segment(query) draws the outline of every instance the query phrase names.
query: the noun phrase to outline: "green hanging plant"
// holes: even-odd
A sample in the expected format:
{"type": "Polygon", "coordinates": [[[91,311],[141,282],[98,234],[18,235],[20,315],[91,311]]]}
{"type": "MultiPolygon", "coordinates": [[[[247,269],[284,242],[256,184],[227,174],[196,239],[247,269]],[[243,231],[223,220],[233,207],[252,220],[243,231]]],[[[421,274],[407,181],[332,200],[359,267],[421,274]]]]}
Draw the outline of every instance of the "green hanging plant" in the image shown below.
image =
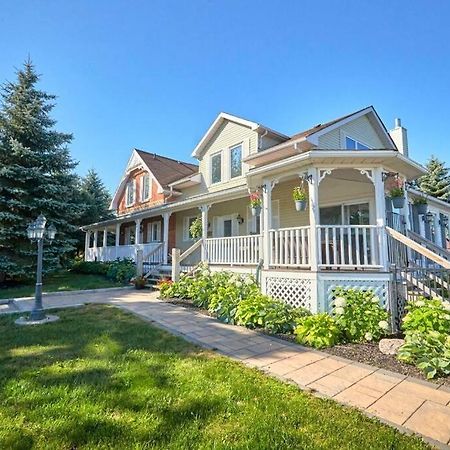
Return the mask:
{"type": "Polygon", "coordinates": [[[189,229],[191,237],[194,239],[196,239],[202,236],[202,222],[200,218],[196,218],[192,223],[189,229]]]}

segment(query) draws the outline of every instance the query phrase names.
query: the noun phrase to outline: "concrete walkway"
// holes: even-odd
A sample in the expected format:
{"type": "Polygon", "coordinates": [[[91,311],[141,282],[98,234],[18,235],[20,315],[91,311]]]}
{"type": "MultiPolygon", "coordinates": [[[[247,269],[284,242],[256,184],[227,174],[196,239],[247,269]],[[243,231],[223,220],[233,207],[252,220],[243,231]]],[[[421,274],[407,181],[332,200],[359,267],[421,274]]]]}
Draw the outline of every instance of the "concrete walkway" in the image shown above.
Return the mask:
{"type": "MultiPolygon", "coordinates": [[[[46,308],[73,306],[84,303],[106,303],[116,305],[158,325],[196,344],[216,351],[252,367],[256,367],[270,375],[295,384],[300,388],[354,407],[402,430],[421,434],[434,445],[441,448],[450,448],[450,389],[445,387],[334,356],[287,342],[282,341],[242,327],[227,325],[202,314],[194,309],[186,308],[157,300],[157,293],[119,290],[61,296],[47,296],[44,301],[46,308]]],[[[32,300],[23,300],[15,303],[18,310],[27,311],[32,307],[32,300]]]]}

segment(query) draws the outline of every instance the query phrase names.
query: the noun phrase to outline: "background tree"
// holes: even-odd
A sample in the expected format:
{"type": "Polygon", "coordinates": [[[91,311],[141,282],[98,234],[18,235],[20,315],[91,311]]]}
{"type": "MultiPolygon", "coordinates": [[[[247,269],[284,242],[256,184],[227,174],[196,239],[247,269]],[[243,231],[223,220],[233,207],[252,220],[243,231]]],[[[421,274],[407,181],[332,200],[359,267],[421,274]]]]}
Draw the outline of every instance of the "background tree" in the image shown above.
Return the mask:
{"type": "Polygon", "coordinates": [[[44,264],[47,271],[55,268],[62,259],[74,250],[77,217],[81,212],[76,189],[77,178],[73,172],[76,162],[71,158],[67,145],[72,141],[72,135],[58,132],[54,128],[56,122],[49,116],[55,105],[55,97],[36,88],[39,78],[30,60],[17,73],[17,80],[3,85],[1,89],[0,106],[0,272],[12,278],[26,278],[34,276],[36,246],[28,241],[26,231],[27,225],[41,213],[57,227],[57,235],[52,245],[45,245],[44,264]]]}
{"type": "Polygon", "coordinates": [[[426,165],[426,168],[428,173],[418,179],[417,184],[418,188],[423,192],[437,198],[448,202],[450,199],[450,182],[449,169],[437,158],[432,155],[426,165]]]}

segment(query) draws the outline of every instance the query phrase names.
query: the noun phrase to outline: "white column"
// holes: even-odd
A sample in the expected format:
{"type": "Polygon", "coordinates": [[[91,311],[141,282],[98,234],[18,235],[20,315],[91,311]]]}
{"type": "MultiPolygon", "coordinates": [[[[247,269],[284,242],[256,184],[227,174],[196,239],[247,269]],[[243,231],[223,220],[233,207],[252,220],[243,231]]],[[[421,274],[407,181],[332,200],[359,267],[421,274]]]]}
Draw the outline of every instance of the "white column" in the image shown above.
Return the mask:
{"type": "Polygon", "coordinates": [[[107,240],[108,232],[106,227],[103,231],[103,247],[106,248],[107,246],[107,240]]]}
{"type": "Polygon", "coordinates": [[[308,171],[309,180],[308,181],[309,190],[308,194],[309,208],[310,236],[309,237],[309,260],[311,271],[315,272],[318,270],[320,245],[319,238],[319,231],[317,227],[320,223],[319,198],[319,182],[318,169],[312,166],[308,171]]]}
{"type": "Polygon", "coordinates": [[[408,196],[406,188],[406,177],[404,180],[404,193],[405,201],[404,206],[402,210],[402,213],[404,217],[405,223],[406,232],[412,229],[411,222],[410,213],[410,209],[408,200],[408,196]]]}
{"type": "Polygon", "coordinates": [[[142,220],[143,219],[136,219],[135,222],[135,245],[137,245],[141,244],[141,237],[140,228],[142,220]]]}
{"type": "Polygon", "coordinates": [[[95,230],[94,233],[94,239],[93,246],[94,252],[93,250],[94,256],[94,260],[97,260],[98,258],[98,230],[95,230]]]}
{"type": "Polygon", "coordinates": [[[120,229],[121,225],[120,223],[116,223],[115,236],[115,247],[116,259],[118,256],[119,250],[118,248],[120,244],[120,229]]]}
{"type": "Polygon", "coordinates": [[[165,265],[168,264],[169,240],[169,223],[172,212],[167,212],[163,214],[163,262],[165,265]]]}
{"type": "Polygon", "coordinates": [[[262,217],[263,249],[263,253],[264,269],[269,269],[270,264],[271,250],[270,236],[271,220],[271,197],[273,185],[272,181],[264,181],[263,188],[263,192],[262,201],[263,199],[262,217]]]}
{"type": "Polygon", "coordinates": [[[84,260],[87,261],[88,261],[88,256],[90,245],[90,243],[91,231],[86,231],[85,236],[85,251],[84,260]]]}
{"type": "Polygon", "coordinates": [[[384,270],[388,270],[388,266],[387,237],[385,227],[386,208],[385,205],[385,193],[383,175],[383,170],[381,167],[373,169],[373,179],[375,190],[375,200],[376,220],[378,240],[379,256],[380,259],[379,263],[383,268],[384,270]]]}
{"type": "Polygon", "coordinates": [[[208,262],[208,256],[206,250],[206,240],[208,236],[208,211],[210,207],[210,205],[203,205],[199,208],[201,212],[202,232],[202,237],[201,256],[201,260],[204,262],[208,262]]]}

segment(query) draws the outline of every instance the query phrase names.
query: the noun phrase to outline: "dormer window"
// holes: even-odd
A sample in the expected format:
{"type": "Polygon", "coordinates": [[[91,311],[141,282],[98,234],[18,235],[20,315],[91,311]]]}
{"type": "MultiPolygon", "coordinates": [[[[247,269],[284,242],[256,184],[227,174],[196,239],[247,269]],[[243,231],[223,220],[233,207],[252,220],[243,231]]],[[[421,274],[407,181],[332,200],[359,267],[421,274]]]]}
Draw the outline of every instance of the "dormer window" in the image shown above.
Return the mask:
{"type": "Polygon", "coordinates": [[[242,145],[240,144],[230,149],[230,178],[233,178],[238,177],[242,175],[242,145]]]}
{"type": "Polygon", "coordinates": [[[211,156],[211,184],[213,184],[221,182],[222,176],[222,155],[221,153],[217,153],[211,156]]]}
{"type": "Polygon", "coordinates": [[[126,186],[126,206],[132,206],[135,202],[135,181],[133,180],[131,181],[129,181],[126,186]]]}
{"type": "Polygon", "coordinates": [[[346,147],[344,148],[351,150],[368,150],[371,148],[366,145],[362,143],[361,142],[347,136],[346,139],[346,147]]]}
{"type": "Polygon", "coordinates": [[[150,193],[150,186],[151,181],[150,176],[148,173],[142,176],[141,181],[141,201],[145,201],[149,200],[151,194],[150,193]]]}

